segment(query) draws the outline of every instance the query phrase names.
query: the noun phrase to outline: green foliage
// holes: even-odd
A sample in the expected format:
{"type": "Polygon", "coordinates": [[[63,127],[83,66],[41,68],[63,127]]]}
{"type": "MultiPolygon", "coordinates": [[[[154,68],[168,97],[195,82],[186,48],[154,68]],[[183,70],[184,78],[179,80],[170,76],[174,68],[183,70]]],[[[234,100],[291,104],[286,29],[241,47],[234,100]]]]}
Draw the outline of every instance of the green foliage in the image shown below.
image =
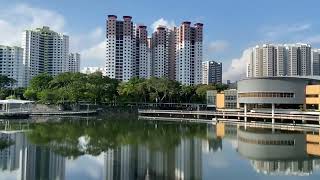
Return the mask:
{"type": "Polygon", "coordinates": [[[204,85],[190,86],[182,85],[175,81],[164,78],[159,78],[153,77],[149,79],[140,79],[135,77],[126,82],[119,83],[119,81],[111,78],[102,76],[102,73],[99,72],[87,75],[80,73],[72,73],[68,72],[52,77],[47,74],[41,74],[35,77],[31,80],[30,85],[23,94],[24,98],[37,101],[41,103],[57,104],[72,103],[77,103],[81,101],[84,101],[97,104],[106,102],[110,103],[133,102],[181,103],[205,103],[206,95],[206,91],[214,89],[221,91],[227,88],[227,86],[222,84],[212,85],[204,85]]]}
{"type": "Polygon", "coordinates": [[[13,88],[17,81],[4,75],[0,75],[0,99],[4,99],[16,97],[16,98],[20,98],[20,92],[19,90],[23,89],[21,88],[17,88],[15,89],[13,88]],[[17,92],[17,97],[16,95],[17,92]]]}
{"type": "Polygon", "coordinates": [[[103,77],[101,73],[95,73],[88,75],[80,73],[72,73],[68,72],[66,73],[62,73],[54,77],[52,77],[47,74],[41,74],[35,77],[31,80],[30,85],[26,90],[24,94],[24,97],[31,100],[35,100],[41,103],[53,104],[76,103],[83,101],[88,101],[92,103],[98,103],[110,101],[117,94],[117,90],[118,82],[107,77],[103,77]]]}
{"type": "Polygon", "coordinates": [[[11,86],[17,82],[17,81],[4,75],[0,75],[0,88],[2,89],[6,87],[11,86]]]}

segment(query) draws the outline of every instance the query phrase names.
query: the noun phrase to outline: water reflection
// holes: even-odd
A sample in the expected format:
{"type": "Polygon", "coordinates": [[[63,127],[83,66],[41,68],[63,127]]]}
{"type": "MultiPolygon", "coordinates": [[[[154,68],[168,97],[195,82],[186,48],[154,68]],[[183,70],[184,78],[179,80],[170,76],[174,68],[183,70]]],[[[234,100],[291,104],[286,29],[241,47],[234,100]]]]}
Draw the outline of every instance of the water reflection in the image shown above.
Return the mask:
{"type": "Polygon", "coordinates": [[[87,121],[67,119],[59,122],[31,124],[29,132],[9,131],[0,133],[0,141],[15,142],[0,151],[0,179],[11,179],[32,180],[36,179],[61,180],[73,177],[82,178],[77,176],[68,176],[68,174],[81,172],[71,172],[70,163],[77,167],[86,166],[86,161],[79,161],[82,157],[103,158],[102,162],[99,166],[102,172],[102,176],[87,177],[81,179],[103,179],[107,180],[156,179],[212,179],[219,172],[231,174],[237,170],[227,166],[225,171],[221,171],[215,167],[209,166],[212,157],[216,158],[221,155],[230,156],[232,151],[245,159],[224,159],[224,161],[232,161],[233,166],[239,166],[240,170],[249,174],[255,171],[255,175],[275,175],[268,177],[285,176],[311,176],[318,179],[320,170],[320,132],[309,132],[276,130],[251,127],[245,127],[220,123],[216,125],[175,123],[129,120],[112,121],[108,120],[93,120],[87,121]],[[248,162],[250,166],[245,166],[242,162],[248,162]]]}
{"type": "Polygon", "coordinates": [[[14,144],[0,151],[0,167],[3,172],[8,171],[16,174],[17,179],[25,180],[42,179],[64,179],[65,173],[65,157],[57,154],[46,148],[42,148],[38,146],[31,144],[26,137],[25,133],[19,132],[2,132],[0,135],[1,140],[14,141],[14,144]]]}
{"type": "Polygon", "coordinates": [[[238,130],[238,152],[243,156],[250,160],[251,164],[256,171],[260,173],[271,175],[310,175],[313,170],[313,166],[319,164],[319,163],[313,155],[308,153],[308,150],[306,134],[292,131],[278,131],[272,132],[272,130],[263,129],[259,128],[249,128],[245,129],[241,126],[238,130]]]}

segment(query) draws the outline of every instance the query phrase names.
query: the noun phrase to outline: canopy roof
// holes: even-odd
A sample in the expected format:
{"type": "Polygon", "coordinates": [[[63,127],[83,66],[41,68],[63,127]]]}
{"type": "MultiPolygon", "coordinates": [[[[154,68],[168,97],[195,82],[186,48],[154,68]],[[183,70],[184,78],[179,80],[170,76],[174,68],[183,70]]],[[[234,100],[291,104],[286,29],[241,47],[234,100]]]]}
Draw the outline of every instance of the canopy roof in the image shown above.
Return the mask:
{"type": "Polygon", "coordinates": [[[33,103],[34,101],[21,100],[13,99],[10,99],[6,100],[0,100],[0,104],[22,104],[33,103]]]}

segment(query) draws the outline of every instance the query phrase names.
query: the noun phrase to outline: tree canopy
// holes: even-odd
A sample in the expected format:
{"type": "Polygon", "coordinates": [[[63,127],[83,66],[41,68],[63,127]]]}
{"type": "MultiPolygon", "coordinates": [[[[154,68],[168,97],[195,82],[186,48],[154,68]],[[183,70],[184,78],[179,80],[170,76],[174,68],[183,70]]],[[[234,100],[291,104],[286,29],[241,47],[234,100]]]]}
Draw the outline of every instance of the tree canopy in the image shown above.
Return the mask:
{"type": "Polygon", "coordinates": [[[72,103],[76,103],[83,101],[94,103],[127,102],[143,102],[166,103],[205,103],[206,91],[214,89],[221,91],[227,88],[227,86],[219,84],[213,85],[200,85],[192,86],[182,85],[178,82],[164,78],[158,78],[154,77],[147,79],[140,79],[136,77],[132,78],[127,82],[123,82],[103,76],[100,72],[98,72],[91,74],[73,73],[67,72],[69,73],[63,73],[53,77],[47,74],[40,74],[32,79],[29,86],[24,93],[24,97],[28,99],[37,101],[41,103],[58,104],[62,104],[66,102],[72,103]]]}

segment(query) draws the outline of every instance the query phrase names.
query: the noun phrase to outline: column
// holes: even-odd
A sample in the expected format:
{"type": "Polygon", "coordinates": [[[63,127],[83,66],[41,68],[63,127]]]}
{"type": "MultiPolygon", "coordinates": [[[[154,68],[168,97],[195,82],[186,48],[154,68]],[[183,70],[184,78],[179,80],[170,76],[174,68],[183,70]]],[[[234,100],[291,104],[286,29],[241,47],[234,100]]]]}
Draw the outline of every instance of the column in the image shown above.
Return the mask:
{"type": "Polygon", "coordinates": [[[244,104],[244,121],[247,122],[247,104],[244,104]]]}
{"type": "Polygon", "coordinates": [[[276,104],[272,103],[272,124],[276,123],[275,122],[274,116],[275,110],[275,105],[276,104]]]}

